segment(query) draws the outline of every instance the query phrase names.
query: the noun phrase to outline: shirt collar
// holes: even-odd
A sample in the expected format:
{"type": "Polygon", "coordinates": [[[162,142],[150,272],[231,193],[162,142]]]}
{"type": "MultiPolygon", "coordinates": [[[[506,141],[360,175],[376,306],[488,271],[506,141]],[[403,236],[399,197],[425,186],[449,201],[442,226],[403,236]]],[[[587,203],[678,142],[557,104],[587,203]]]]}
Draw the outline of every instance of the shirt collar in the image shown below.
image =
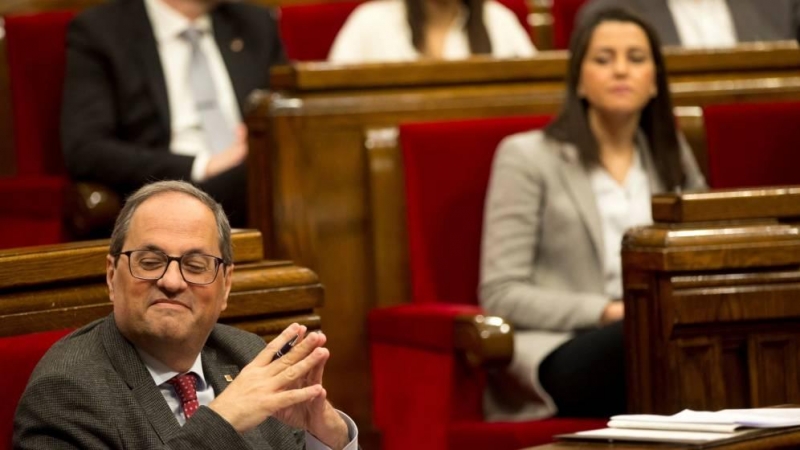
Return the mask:
{"type": "MultiPolygon", "coordinates": [[[[137,351],[154,381],[156,386],[160,386],[180,373],[172,370],[165,364],[138,348],[136,348],[137,351]]],[[[198,390],[204,390],[206,385],[202,363],[201,354],[198,354],[192,366],[187,372],[194,372],[199,378],[198,390]]]]}
{"type": "Polygon", "coordinates": [[[193,27],[201,31],[211,33],[212,29],[210,15],[206,14],[192,21],[187,18],[161,0],[145,0],[146,10],[151,23],[156,41],[160,43],[170,40],[178,38],[182,32],[190,27],[193,27]]]}

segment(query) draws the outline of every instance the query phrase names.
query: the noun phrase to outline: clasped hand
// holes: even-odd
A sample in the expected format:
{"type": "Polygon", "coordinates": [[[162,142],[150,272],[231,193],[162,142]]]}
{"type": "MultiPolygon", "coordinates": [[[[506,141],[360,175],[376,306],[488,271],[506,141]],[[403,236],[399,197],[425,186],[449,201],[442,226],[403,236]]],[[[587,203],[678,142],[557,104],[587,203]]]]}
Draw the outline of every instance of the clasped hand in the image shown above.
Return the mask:
{"type": "Polygon", "coordinates": [[[341,417],[326,399],[326,392],[322,385],[324,366],[330,354],[323,346],[327,340],[322,333],[306,333],[306,327],[293,323],[263,349],[209,406],[213,410],[227,421],[240,433],[254,428],[271,415],[291,426],[307,430],[323,443],[334,449],[341,449],[347,444],[348,438],[347,426],[341,417]],[[279,359],[271,361],[276,352],[295,335],[299,335],[298,341],[290,352],[279,359]]]}

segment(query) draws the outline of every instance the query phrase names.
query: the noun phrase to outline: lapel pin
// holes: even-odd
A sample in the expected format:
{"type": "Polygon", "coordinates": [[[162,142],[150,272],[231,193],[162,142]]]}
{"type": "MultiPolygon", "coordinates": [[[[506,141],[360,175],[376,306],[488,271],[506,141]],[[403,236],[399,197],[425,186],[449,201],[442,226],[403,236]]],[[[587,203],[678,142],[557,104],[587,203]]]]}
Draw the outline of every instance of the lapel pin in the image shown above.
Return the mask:
{"type": "Polygon", "coordinates": [[[233,377],[231,375],[227,374],[225,374],[224,377],[227,382],[231,382],[233,381],[233,377]]]}
{"type": "Polygon", "coordinates": [[[244,47],[244,43],[242,39],[238,38],[236,38],[231,41],[230,46],[231,51],[238,53],[238,52],[242,51],[244,47]]]}

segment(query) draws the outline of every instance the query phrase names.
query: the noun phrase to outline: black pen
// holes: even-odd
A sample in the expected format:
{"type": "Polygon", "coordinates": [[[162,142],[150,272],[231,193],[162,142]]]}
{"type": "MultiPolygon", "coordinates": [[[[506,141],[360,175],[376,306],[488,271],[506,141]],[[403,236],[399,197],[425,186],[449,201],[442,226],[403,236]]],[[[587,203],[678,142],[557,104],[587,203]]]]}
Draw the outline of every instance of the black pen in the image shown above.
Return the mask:
{"type": "Polygon", "coordinates": [[[272,361],[274,361],[288,353],[293,347],[295,343],[299,337],[299,334],[298,334],[285,344],[281,349],[276,352],[272,359],[272,361]]]}

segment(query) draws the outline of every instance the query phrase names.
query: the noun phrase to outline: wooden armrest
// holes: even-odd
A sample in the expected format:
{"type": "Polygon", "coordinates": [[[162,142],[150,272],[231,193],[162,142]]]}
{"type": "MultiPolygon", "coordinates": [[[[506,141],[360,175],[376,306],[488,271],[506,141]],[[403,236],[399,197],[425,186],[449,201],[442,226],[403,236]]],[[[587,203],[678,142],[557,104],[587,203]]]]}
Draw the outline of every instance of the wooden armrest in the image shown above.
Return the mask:
{"type": "Polygon", "coordinates": [[[454,327],[454,346],[457,351],[463,352],[466,361],[473,367],[494,368],[506,367],[510,362],[513,356],[513,327],[501,318],[494,316],[464,314],[456,317],[454,327]]]}
{"type": "Polygon", "coordinates": [[[88,182],[75,182],[68,196],[68,208],[66,220],[66,225],[74,239],[79,240],[94,238],[108,237],[113,227],[114,221],[122,206],[122,202],[119,195],[104,185],[88,182]]]}

